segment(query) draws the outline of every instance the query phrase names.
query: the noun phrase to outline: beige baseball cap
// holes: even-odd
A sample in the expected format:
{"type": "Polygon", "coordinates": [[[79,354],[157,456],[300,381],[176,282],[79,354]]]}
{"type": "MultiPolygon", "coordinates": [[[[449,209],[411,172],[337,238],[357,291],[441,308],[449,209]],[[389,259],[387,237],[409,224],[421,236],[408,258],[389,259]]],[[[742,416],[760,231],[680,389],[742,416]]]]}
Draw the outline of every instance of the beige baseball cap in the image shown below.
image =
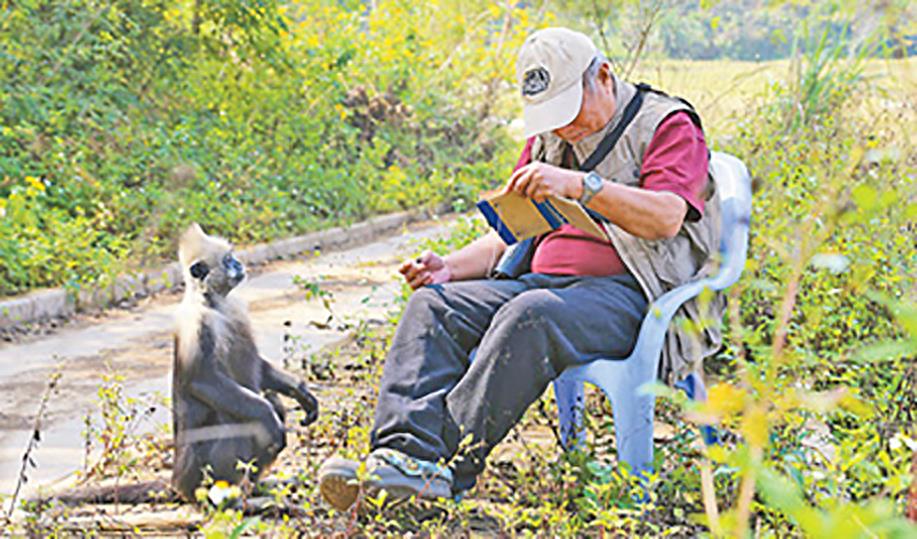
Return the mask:
{"type": "Polygon", "coordinates": [[[597,48],[586,35],[566,28],[547,28],[535,32],[528,37],[520,49],[517,62],[517,80],[520,87],[524,104],[524,134],[526,138],[565,126],[575,119],[581,109],[583,90],[581,77],[597,54],[597,48]]]}

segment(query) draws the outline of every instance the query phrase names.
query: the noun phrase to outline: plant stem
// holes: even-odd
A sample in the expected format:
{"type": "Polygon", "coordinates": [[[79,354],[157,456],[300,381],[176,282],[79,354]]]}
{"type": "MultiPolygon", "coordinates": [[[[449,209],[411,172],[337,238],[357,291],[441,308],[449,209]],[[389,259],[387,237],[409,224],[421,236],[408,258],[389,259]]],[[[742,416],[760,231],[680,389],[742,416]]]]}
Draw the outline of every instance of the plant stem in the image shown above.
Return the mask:
{"type": "Polygon", "coordinates": [[[909,492],[906,512],[907,518],[917,523],[917,451],[915,451],[912,458],[911,471],[912,480],[909,492]]]}
{"type": "Polygon", "coordinates": [[[699,467],[701,472],[701,484],[704,507],[711,533],[715,536],[722,536],[722,530],[719,518],[719,511],[717,506],[713,476],[709,460],[705,458],[701,460],[699,467]]]}
{"type": "Polygon", "coordinates": [[[737,504],[737,510],[736,529],[747,530],[751,504],[755,491],[756,477],[763,453],[763,449],[759,446],[755,445],[749,447],[751,454],[751,461],[742,481],[737,504]]]}
{"type": "Polygon", "coordinates": [[[29,440],[22,457],[22,462],[16,486],[10,502],[7,517],[11,519],[16,506],[16,502],[22,486],[28,480],[26,473],[28,466],[34,466],[34,462],[31,458],[31,454],[41,441],[41,422],[45,412],[52,392],[56,387],[61,377],[62,364],[59,364],[51,375],[48,382],[40,402],[39,408],[34,421],[32,435],[29,440]]]}

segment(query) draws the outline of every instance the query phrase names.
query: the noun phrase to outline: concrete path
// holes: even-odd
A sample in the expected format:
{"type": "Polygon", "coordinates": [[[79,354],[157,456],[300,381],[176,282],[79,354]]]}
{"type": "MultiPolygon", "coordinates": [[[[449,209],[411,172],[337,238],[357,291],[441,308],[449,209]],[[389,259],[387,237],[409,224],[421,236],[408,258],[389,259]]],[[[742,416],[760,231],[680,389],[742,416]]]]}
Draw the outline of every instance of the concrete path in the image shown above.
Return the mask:
{"type": "MultiPolygon", "coordinates": [[[[62,375],[43,420],[42,443],[32,456],[38,467],[30,471],[26,494],[39,485],[62,479],[81,468],[84,458],[84,421],[88,413],[95,425],[99,425],[97,392],[106,373],[122,377],[126,395],[155,406],[156,410],[136,428],[147,432],[172,420],[164,399],[170,392],[172,312],[181,296],[173,294],[152,299],[131,310],[107,313],[100,321],[74,323],[51,335],[25,342],[0,346],[0,497],[13,493],[24,450],[28,442],[39,403],[51,375],[60,364],[62,375]]],[[[401,286],[395,269],[402,259],[416,253],[419,240],[446,233],[448,222],[414,224],[403,234],[351,249],[302,260],[271,263],[233,292],[248,303],[258,344],[264,355],[279,364],[295,345],[298,357],[348,338],[335,322],[326,327],[329,314],[320,297],[308,299],[294,283],[294,276],[321,284],[321,289],[333,295],[332,309],[338,321],[378,319],[383,320],[401,286]],[[286,334],[298,336],[295,341],[284,340],[286,334]]]]}

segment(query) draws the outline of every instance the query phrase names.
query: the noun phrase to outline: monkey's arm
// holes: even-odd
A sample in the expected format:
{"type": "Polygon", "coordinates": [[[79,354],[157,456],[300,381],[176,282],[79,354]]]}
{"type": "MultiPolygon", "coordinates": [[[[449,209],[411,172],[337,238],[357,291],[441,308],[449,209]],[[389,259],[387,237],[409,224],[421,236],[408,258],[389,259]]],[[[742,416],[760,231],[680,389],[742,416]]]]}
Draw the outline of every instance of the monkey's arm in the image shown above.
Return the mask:
{"type": "Polygon", "coordinates": [[[255,431],[254,435],[267,447],[269,453],[276,454],[285,447],[285,435],[284,426],[270,402],[262,396],[240,385],[218,368],[201,377],[195,377],[185,387],[189,395],[224,416],[217,424],[224,426],[228,424],[227,420],[237,423],[234,428],[242,428],[242,423],[248,424],[248,427],[256,426],[264,430],[255,431]]]}
{"type": "Polygon", "coordinates": [[[240,420],[254,420],[263,421],[275,415],[272,407],[266,399],[254,392],[240,385],[223,373],[217,370],[212,372],[212,376],[206,379],[192,381],[189,386],[190,394],[215,410],[228,414],[240,420]]]}
{"type": "Polygon", "coordinates": [[[179,362],[179,377],[181,390],[218,412],[225,413],[239,420],[248,421],[254,420],[263,423],[270,429],[282,428],[271,404],[259,394],[244,387],[228,376],[213,355],[215,349],[210,331],[205,327],[201,332],[199,346],[190,362],[179,362]]]}
{"type": "Polygon", "coordinates": [[[307,414],[302,424],[307,425],[315,421],[318,417],[319,405],[316,399],[308,389],[304,382],[281,370],[276,368],[263,358],[261,358],[262,370],[262,385],[264,389],[271,390],[284,394],[296,400],[307,414]]]}

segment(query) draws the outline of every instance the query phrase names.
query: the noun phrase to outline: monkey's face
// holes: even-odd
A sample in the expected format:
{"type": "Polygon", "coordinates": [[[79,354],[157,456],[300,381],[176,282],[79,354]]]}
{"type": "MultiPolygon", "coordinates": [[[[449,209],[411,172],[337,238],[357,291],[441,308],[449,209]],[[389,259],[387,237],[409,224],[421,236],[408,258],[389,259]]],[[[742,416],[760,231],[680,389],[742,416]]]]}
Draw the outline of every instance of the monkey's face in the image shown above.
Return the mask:
{"type": "Polygon", "coordinates": [[[244,279],[245,275],[243,266],[234,256],[230,250],[216,260],[197,260],[189,267],[189,272],[197,287],[206,292],[214,293],[224,296],[228,293],[244,279]]]}
{"type": "Polygon", "coordinates": [[[245,275],[244,267],[233,254],[230,244],[223,239],[206,235],[198,225],[194,224],[182,236],[179,248],[179,257],[183,270],[186,287],[205,293],[212,293],[225,296],[244,279],[245,275]]]}

